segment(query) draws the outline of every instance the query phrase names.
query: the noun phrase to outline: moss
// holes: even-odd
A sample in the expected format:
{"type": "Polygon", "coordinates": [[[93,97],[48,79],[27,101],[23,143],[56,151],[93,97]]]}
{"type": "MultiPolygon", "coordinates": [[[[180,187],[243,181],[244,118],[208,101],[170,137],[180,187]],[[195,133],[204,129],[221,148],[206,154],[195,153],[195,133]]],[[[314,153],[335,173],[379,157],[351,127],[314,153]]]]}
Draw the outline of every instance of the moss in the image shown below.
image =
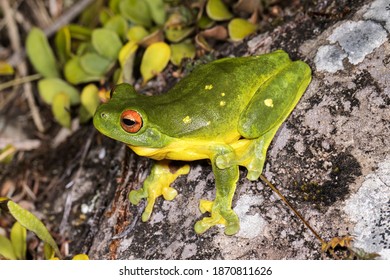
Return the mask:
{"type": "Polygon", "coordinates": [[[332,169],[329,175],[331,180],[327,180],[322,183],[318,182],[313,182],[302,184],[297,184],[298,197],[302,200],[308,202],[313,202],[320,206],[329,206],[335,203],[336,201],[344,199],[349,194],[349,185],[354,181],[356,177],[361,175],[361,168],[357,160],[350,154],[343,152],[332,158],[331,161],[333,165],[332,169]]]}

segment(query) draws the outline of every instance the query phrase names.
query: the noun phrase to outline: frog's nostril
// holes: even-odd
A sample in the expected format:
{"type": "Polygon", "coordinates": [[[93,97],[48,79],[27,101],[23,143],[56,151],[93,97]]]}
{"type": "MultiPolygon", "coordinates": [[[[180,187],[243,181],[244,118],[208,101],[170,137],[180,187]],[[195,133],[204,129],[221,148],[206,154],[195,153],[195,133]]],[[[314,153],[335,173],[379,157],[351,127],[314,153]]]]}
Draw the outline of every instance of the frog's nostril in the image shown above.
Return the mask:
{"type": "Polygon", "coordinates": [[[102,114],[100,115],[102,119],[105,119],[109,116],[107,114],[103,112],[104,113],[100,113],[102,114]]]}

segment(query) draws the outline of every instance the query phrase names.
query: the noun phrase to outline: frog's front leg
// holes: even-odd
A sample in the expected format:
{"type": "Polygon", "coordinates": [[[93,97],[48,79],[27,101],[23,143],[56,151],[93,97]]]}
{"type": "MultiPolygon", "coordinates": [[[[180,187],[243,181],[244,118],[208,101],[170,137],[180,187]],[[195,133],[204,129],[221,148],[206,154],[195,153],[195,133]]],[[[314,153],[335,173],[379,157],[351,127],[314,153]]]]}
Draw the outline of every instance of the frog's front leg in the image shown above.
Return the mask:
{"type": "MultiPolygon", "coordinates": [[[[214,225],[221,224],[225,225],[225,234],[232,235],[238,232],[240,227],[239,224],[239,220],[237,214],[232,209],[232,202],[236,187],[236,184],[239,177],[239,169],[237,165],[228,167],[223,169],[219,168],[216,163],[217,156],[212,159],[212,166],[215,177],[216,192],[216,196],[214,201],[201,200],[199,206],[202,213],[206,212],[210,212],[210,217],[206,217],[199,221],[195,225],[195,231],[199,234],[204,232],[214,225]]],[[[229,149],[229,153],[234,152],[229,149]]]]}
{"type": "Polygon", "coordinates": [[[147,204],[144,211],[142,215],[142,221],[147,221],[150,217],[157,197],[162,196],[167,200],[172,200],[176,197],[177,191],[173,188],[169,186],[178,176],[189,173],[190,168],[187,164],[183,166],[178,168],[174,166],[170,165],[170,161],[166,160],[155,162],[154,166],[152,167],[150,175],[145,180],[142,188],[138,190],[134,190],[130,192],[129,197],[131,204],[138,205],[142,198],[147,198],[147,204]]]}

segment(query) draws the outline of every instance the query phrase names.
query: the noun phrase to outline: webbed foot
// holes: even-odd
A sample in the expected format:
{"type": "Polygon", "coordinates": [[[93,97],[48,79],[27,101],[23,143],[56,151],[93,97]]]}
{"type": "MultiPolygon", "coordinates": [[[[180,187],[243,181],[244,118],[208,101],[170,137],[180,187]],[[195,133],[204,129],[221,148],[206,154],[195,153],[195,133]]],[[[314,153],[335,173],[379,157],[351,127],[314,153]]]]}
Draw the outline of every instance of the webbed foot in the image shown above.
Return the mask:
{"type": "Polygon", "coordinates": [[[144,211],[142,215],[142,221],[147,221],[150,217],[156,200],[159,196],[163,196],[165,200],[172,200],[176,197],[177,191],[173,188],[169,186],[178,176],[189,173],[190,169],[189,165],[185,165],[177,169],[173,169],[169,164],[169,161],[163,160],[164,161],[156,162],[152,169],[150,174],[145,180],[142,188],[138,190],[134,190],[130,192],[129,197],[130,202],[135,205],[138,205],[143,198],[147,198],[147,204],[144,211]]]}
{"type": "Polygon", "coordinates": [[[196,233],[201,234],[203,233],[213,226],[220,224],[225,225],[224,233],[227,235],[234,235],[239,231],[240,227],[239,223],[239,219],[235,212],[232,209],[224,207],[223,203],[221,204],[217,204],[213,201],[204,200],[200,200],[199,208],[202,213],[209,212],[211,217],[206,217],[196,223],[194,228],[196,233]]]}

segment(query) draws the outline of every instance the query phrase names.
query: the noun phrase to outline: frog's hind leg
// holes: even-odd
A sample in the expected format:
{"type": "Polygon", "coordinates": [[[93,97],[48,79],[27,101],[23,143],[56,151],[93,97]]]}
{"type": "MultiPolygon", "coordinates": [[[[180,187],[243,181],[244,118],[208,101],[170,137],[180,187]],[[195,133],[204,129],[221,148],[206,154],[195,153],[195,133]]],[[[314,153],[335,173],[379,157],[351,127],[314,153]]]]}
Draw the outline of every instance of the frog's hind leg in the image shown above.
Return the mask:
{"type": "Polygon", "coordinates": [[[248,171],[247,176],[248,179],[253,181],[258,179],[262,172],[265,163],[267,150],[272,140],[278,129],[278,127],[274,127],[267,132],[263,135],[255,139],[241,139],[231,145],[235,153],[231,153],[218,156],[216,160],[216,163],[219,168],[227,168],[231,166],[237,165],[246,167],[248,171]]]}
{"type": "Polygon", "coordinates": [[[199,234],[204,232],[214,225],[221,224],[225,225],[225,234],[232,235],[239,231],[239,219],[236,213],[232,209],[232,202],[239,176],[239,170],[237,165],[235,165],[222,169],[216,166],[215,159],[212,159],[212,164],[213,172],[215,176],[216,196],[214,201],[200,200],[200,209],[202,213],[206,212],[210,212],[210,217],[206,217],[199,221],[195,225],[195,231],[199,234]]]}
{"type": "Polygon", "coordinates": [[[248,179],[253,181],[258,179],[261,174],[263,170],[266,158],[267,150],[273,139],[279,127],[275,127],[269,131],[265,134],[257,139],[249,140],[250,142],[248,149],[240,153],[238,150],[238,153],[242,155],[238,159],[238,164],[246,167],[248,171],[247,176],[248,179]]]}

